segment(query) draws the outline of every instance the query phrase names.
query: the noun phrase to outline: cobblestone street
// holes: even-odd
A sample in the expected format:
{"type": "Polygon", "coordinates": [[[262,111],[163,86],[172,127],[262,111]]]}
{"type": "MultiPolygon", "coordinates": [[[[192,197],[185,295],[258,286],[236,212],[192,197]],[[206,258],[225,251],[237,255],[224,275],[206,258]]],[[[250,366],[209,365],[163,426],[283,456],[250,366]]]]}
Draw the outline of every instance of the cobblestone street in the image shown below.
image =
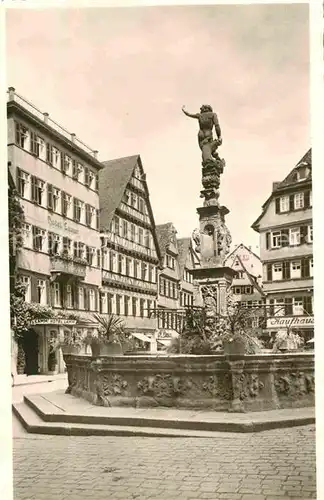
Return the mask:
{"type": "Polygon", "coordinates": [[[16,432],[14,442],[14,500],[35,500],[136,499],[140,500],[155,499],[266,500],[285,498],[300,499],[316,498],[315,488],[315,426],[307,426],[252,434],[239,434],[217,433],[214,438],[144,438],[39,436],[16,432]]]}

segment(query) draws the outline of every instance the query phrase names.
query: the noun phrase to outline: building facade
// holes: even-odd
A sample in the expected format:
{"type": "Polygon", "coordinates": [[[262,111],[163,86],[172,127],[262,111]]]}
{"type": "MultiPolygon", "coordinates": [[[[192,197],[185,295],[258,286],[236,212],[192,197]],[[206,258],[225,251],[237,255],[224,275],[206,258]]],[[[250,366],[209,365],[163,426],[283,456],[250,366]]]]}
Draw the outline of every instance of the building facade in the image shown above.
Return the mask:
{"type": "Polygon", "coordinates": [[[158,284],[158,268],[160,264],[160,254],[146,179],[141,160],[139,155],[104,162],[99,177],[100,221],[100,234],[102,249],[102,270],[101,305],[100,309],[102,314],[116,314],[124,319],[126,329],[130,333],[148,348],[149,343],[154,343],[154,336],[157,325],[156,317],[151,313],[157,306],[158,284]]]}
{"type": "MultiPolygon", "coordinates": [[[[84,145],[78,138],[50,119],[49,115],[40,111],[10,88],[7,106],[8,130],[8,159],[10,171],[15,183],[25,215],[23,247],[19,254],[17,264],[19,280],[25,285],[25,300],[43,306],[48,306],[58,312],[81,313],[85,317],[91,318],[93,313],[99,311],[99,289],[101,285],[101,266],[99,222],[99,202],[98,183],[101,166],[97,158],[97,152],[84,145]]],[[[25,346],[26,366],[29,373],[47,373],[48,366],[49,340],[62,333],[63,326],[52,321],[51,325],[33,325],[28,335],[28,341],[25,346]]],[[[61,355],[58,360],[58,371],[65,370],[61,355]]]]}
{"type": "Polygon", "coordinates": [[[251,227],[260,233],[260,242],[261,258],[263,269],[263,289],[266,296],[268,320],[267,327],[269,333],[273,335],[280,330],[288,329],[300,334],[307,340],[313,337],[314,329],[313,306],[313,236],[312,213],[312,173],[311,150],[309,150],[296,166],[282,182],[274,183],[272,193],[262,208],[262,213],[251,227]]]}
{"type": "Polygon", "coordinates": [[[193,247],[192,240],[191,238],[183,238],[177,239],[178,253],[178,260],[180,280],[180,308],[184,308],[190,306],[202,306],[202,298],[200,294],[199,289],[194,283],[192,270],[200,265],[199,257],[193,247]]]}

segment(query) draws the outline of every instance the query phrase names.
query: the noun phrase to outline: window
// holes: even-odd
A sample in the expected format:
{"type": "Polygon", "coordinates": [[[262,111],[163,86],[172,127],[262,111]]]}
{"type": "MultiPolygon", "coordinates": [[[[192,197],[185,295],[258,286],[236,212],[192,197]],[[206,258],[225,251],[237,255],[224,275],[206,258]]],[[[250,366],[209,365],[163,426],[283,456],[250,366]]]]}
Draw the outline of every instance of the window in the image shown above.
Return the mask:
{"type": "Polygon", "coordinates": [[[285,212],[289,211],[289,196],[284,196],[280,197],[280,212],[285,212]]]}
{"type": "Polygon", "coordinates": [[[95,303],[95,291],[92,289],[90,289],[89,292],[89,309],[90,311],[94,311],[96,310],[95,303]]]}
{"type": "Polygon", "coordinates": [[[32,196],[31,200],[39,205],[43,205],[44,204],[43,195],[44,190],[45,182],[38,178],[34,176],[31,177],[32,192],[32,196]]]}
{"type": "Polygon", "coordinates": [[[80,177],[83,171],[83,165],[80,163],[76,162],[76,160],[73,160],[72,163],[72,178],[78,181],[80,180],[80,177]]]}
{"type": "Polygon", "coordinates": [[[123,268],[123,256],[120,254],[118,254],[117,267],[117,272],[120,274],[122,274],[123,268]]]}
{"type": "Polygon", "coordinates": [[[72,240],[66,237],[63,237],[63,254],[67,255],[71,255],[72,251],[72,240]]]}
{"type": "Polygon", "coordinates": [[[310,225],[308,227],[308,243],[314,242],[313,241],[313,227],[314,226],[310,225]]]}
{"type": "Polygon", "coordinates": [[[253,287],[249,286],[248,286],[246,287],[245,288],[245,294],[252,294],[253,292],[253,287]]]}
{"type": "Polygon", "coordinates": [[[90,189],[94,189],[95,187],[95,174],[90,170],[89,169],[88,186],[90,189]]]}
{"type": "Polygon", "coordinates": [[[291,228],[290,230],[289,239],[289,243],[291,246],[300,245],[300,228],[291,228]]]}
{"type": "Polygon", "coordinates": [[[272,233],[272,248],[279,248],[281,245],[281,232],[279,231],[277,231],[272,233]]]}
{"type": "Polygon", "coordinates": [[[85,306],[84,295],[84,288],[82,287],[78,287],[78,301],[79,309],[84,310],[85,306]]]}
{"type": "Polygon", "coordinates": [[[151,247],[151,241],[150,234],[149,230],[146,230],[145,232],[144,243],[145,247],[150,249],[151,247]]]}
{"type": "Polygon", "coordinates": [[[93,266],[94,265],[94,261],[96,252],[96,249],[93,247],[88,247],[87,245],[86,250],[86,259],[89,266],[93,266]]]}
{"type": "Polygon", "coordinates": [[[87,226],[92,227],[94,226],[94,224],[96,213],[95,208],[87,204],[85,206],[85,215],[86,219],[85,221],[87,226]]]}
{"type": "Polygon", "coordinates": [[[133,274],[136,279],[138,276],[138,270],[139,262],[136,260],[134,260],[134,263],[133,274]]]}
{"type": "Polygon", "coordinates": [[[291,264],[291,278],[293,279],[300,278],[301,276],[301,261],[292,261],[291,264]]]}
{"type": "Polygon", "coordinates": [[[280,263],[276,263],[278,264],[273,264],[273,280],[282,280],[282,264],[280,263]]]}
{"type": "Polygon", "coordinates": [[[128,222],[125,220],[123,220],[122,223],[122,235],[124,238],[128,238],[128,222]]]}
{"type": "Polygon", "coordinates": [[[130,202],[131,206],[132,206],[136,208],[137,204],[137,198],[136,194],[132,193],[131,194],[130,202]]]}
{"type": "Polygon", "coordinates": [[[37,227],[33,226],[33,249],[37,251],[45,251],[45,240],[46,234],[45,230],[43,230],[37,227]]]}
{"type": "Polygon", "coordinates": [[[106,270],[108,269],[108,254],[107,249],[102,249],[102,268],[106,270]]]}
{"type": "Polygon", "coordinates": [[[84,179],[83,181],[86,186],[89,187],[90,180],[89,177],[89,169],[88,167],[84,167],[84,179]]]}
{"type": "Polygon", "coordinates": [[[54,307],[61,307],[61,297],[60,284],[56,282],[54,282],[53,285],[53,303],[54,307]]]}
{"type": "Polygon", "coordinates": [[[241,294],[241,287],[234,287],[234,294],[241,294]]]}
{"type": "Polygon", "coordinates": [[[313,277],[313,258],[311,258],[310,261],[310,277],[313,277]]]}
{"type": "Polygon", "coordinates": [[[121,305],[121,297],[120,295],[116,295],[116,314],[119,315],[120,315],[121,305]]]}
{"type": "Polygon", "coordinates": [[[142,228],[138,228],[138,243],[141,245],[143,245],[143,230],[142,228]]]}
{"type": "Polygon", "coordinates": [[[56,148],[52,146],[51,148],[52,156],[52,163],[53,167],[58,168],[59,168],[61,161],[61,152],[56,148]]]}
{"type": "Polygon", "coordinates": [[[133,242],[135,242],[135,225],[132,223],[131,222],[130,229],[131,229],[130,240],[133,242]]]}
{"type": "Polygon", "coordinates": [[[107,296],[107,306],[108,314],[112,314],[113,310],[113,295],[108,293],[107,296]]]}
{"type": "Polygon", "coordinates": [[[124,299],[124,315],[127,316],[128,316],[129,312],[129,301],[130,297],[129,296],[125,296],[124,299]]]}
{"type": "Polygon", "coordinates": [[[64,155],[64,158],[61,164],[62,166],[62,171],[64,174],[71,175],[72,172],[73,174],[73,165],[72,158],[69,156],[68,155],[64,155]]]}
{"type": "Polygon", "coordinates": [[[19,195],[23,198],[28,199],[30,198],[29,194],[27,190],[27,187],[29,183],[29,174],[19,169],[18,170],[18,191],[19,195]]]}
{"type": "Polygon", "coordinates": [[[30,277],[26,276],[20,276],[20,281],[23,285],[25,288],[25,295],[24,299],[26,302],[30,302],[31,300],[31,290],[30,281],[30,277]]]}
{"type": "Polygon", "coordinates": [[[172,283],[172,297],[175,298],[176,298],[176,284],[174,283],[172,283]]]}
{"type": "Polygon", "coordinates": [[[136,297],[132,297],[132,315],[135,317],[137,314],[137,299],[136,297]]]}
{"type": "Polygon", "coordinates": [[[83,243],[74,241],[74,249],[73,254],[75,258],[83,259],[84,258],[85,246],[83,243]]]}
{"type": "Polygon", "coordinates": [[[22,148],[24,149],[28,149],[29,141],[29,133],[27,128],[21,124],[17,123],[15,124],[16,130],[16,144],[22,148]]]}
{"type": "Polygon", "coordinates": [[[143,318],[144,316],[144,301],[145,303],[144,299],[140,299],[140,317],[143,318]]]}
{"type": "Polygon", "coordinates": [[[126,256],[125,263],[125,272],[126,276],[130,276],[130,267],[131,259],[127,257],[126,256]]]}
{"type": "Polygon", "coordinates": [[[300,209],[304,207],[304,192],[298,192],[300,193],[295,193],[294,198],[294,208],[296,209],[300,209]]]}
{"type": "Polygon", "coordinates": [[[60,203],[60,199],[61,195],[60,190],[54,187],[50,184],[48,184],[47,187],[48,203],[48,207],[49,209],[55,211],[53,212],[59,213],[62,206],[60,203]]]}
{"type": "Polygon", "coordinates": [[[72,287],[71,285],[67,285],[66,288],[66,307],[68,308],[72,308],[73,306],[72,291],[72,287]]]}
{"type": "Polygon", "coordinates": [[[143,262],[142,261],[141,270],[141,278],[144,282],[146,280],[147,266],[147,264],[143,262]]]}
{"type": "Polygon", "coordinates": [[[114,233],[119,236],[120,234],[120,221],[119,217],[115,216],[114,215],[113,224],[114,222],[113,228],[114,226],[114,233]]]}
{"type": "Polygon", "coordinates": [[[142,213],[144,213],[144,202],[143,198],[140,198],[139,196],[138,203],[138,210],[142,213]]]}
{"type": "Polygon", "coordinates": [[[148,280],[149,282],[153,282],[153,268],[150,264],[148,267],[148,280]]]}
{"type": "Polygon", "coordinates": [[[28,248],[32,248],[33,246],[33,237],[32,232],[31,225],[26,223],[23,223],[22,226],[23,244],[24,246],[28,248]]]}
{"type": "Polygon", "coordinates": [[[48,253],[51,255],[56,255],[60,253],[61,249],[61,239],[60,235],[52,233],[49,233],[48,236],[48,253]]]}
{"type": "Polygon", "coordinates": [[[63,191],[61,195],[62,207],[62,215],[66,217],[71,217],[71,211],[72,201],[72,197],[68,194],[64,192],[63,191]]]}
{"type": "Polygon", "coordinates": [[[302,315],[304,314],[303,301],[302,297],[294,297],[293,300],[293,315],[302,315]]]}
{"type": "Polygon", "coordinates": [[[46,305],[46,288],[45,281],[40,279],[38,279],[37,282],[37,303],[41,304],[42,305],[46,305]]]}
{"type": "Polygon", "coordinates": [[[113,272],[115,271],[115,253],[111,251],[110,250],[109,257],[109,270],[113,272]]]}
{"type": "Polygon", "coordinates": [[[75,221],[81,223],[83,204],[84,206],[83,202],[76,198],[74,198],[73,201],[73,218],[75,221]]]}
{"type": "Polygon", "coordinates": [[[100,308],[100,312],[104,314],[107,314],[107,293],[100,293],[100,304],[101,304],[100,308]]]}

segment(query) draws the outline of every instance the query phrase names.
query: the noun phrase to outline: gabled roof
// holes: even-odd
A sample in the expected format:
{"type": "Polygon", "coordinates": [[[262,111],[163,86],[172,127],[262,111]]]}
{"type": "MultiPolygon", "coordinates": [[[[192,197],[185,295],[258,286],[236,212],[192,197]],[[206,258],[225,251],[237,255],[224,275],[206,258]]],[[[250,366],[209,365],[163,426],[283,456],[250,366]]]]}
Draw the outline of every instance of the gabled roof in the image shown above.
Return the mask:
{"type": "Polygon", "coordinates": [[[99,192],[100,214],[100,229],[103,230],[108,229],[116,209],[120,204],[127,185],[131,177],[139,159],[139,155],[126,157],[103,162],[104,167],[99,173],[99,192]]]}
{"type": "Polygon", "coordinates": [[[174,239],[175,246],[176,244],[177,246],[177,241],[175,237],[176,231],[174,226],[173,223],[169,222],[168,223],[162,224],[156,226],[156,232],[159,245],[161,253],[161,256],[164,257],[172,239],[174,239]]]}
{"type": "Polygon", "coordinates": [[[226,261],[232,257],[239,248],[243,248],[247,251],[253,255],[258,259],[260,260],[260,256],[259,256],[252,251],[252,250],[242,243],[238,245],[237,245],[231,253],[226,257],[226,261]]]}
{"type": "Polygon", "coordinates": [[[182,239],[177,239],[178,249],[179,255],[178,260],[180,272],[180,276],[183,276],[184,269],[185,267],[187,257],[189,252],[191,252],[191,238],[180,238],[182,239]]]}
{"type": "MultiPolygon", "coordinates": [[[[287,187],[295,184],[300,185],[301,183],[293,179],[293,175],[296,170],[301,166],[305,164],[311,168],[312,164],[312,150],[311,147],[296,165],[289,173],[282,182],[275,183],[275,187],[270,195],[265,202],[262,207],[262,212],[260,215],[251,226],[254,230],[258,231],[258,225],[260,221],[263,217],[270,203],[273,198],[277,193],[279,191],[287,187]]],[[[311,178],[311,174],[310,173],[310,178],[306,179],[307,184],[311,178]]]]}
{"type": "Polygon", "coordinates": [[[237,255],[237,257],[241,265],[243,270],[246,274],[251,284],[254,288],[258,290],[259,293],[263,296],[264,296],[264,293],[261,287],[249,272],[243,263],[243,262],[239,255],[237,255]]]}
{"type": "Polygon", "coordinates": [[[104,232],[109,229],[111,221],[115,212],[122,200],[126,188],[133,174],[135,168],[138,164],[142,174],[143,186],[145,190],[148,213],[152,227],[152,233],[159,261],[161,258],[161,254],[156,232],[156,227],[152,209],[149,198],[149,193],[143,168],[140,156],[139,154],[131,156],[125,157],[103,162],[103,168],[99,173],[99,194],[100,216],[100,230],[104,232]]]}

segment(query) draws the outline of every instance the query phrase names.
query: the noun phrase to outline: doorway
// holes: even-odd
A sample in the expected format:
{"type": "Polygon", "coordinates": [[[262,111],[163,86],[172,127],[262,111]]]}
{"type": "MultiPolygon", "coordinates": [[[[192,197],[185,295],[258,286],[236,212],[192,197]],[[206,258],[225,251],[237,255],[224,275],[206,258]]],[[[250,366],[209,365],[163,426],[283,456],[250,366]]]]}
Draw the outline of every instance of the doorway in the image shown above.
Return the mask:
{"type": "Polygon", "coordinates": [[[38,344],[38,334],[31,328],[24,336],[23,343],[23,347],[25,354],[25,375],[35,375],[39,373],[38,358],[39,347],[38,344]]]}

